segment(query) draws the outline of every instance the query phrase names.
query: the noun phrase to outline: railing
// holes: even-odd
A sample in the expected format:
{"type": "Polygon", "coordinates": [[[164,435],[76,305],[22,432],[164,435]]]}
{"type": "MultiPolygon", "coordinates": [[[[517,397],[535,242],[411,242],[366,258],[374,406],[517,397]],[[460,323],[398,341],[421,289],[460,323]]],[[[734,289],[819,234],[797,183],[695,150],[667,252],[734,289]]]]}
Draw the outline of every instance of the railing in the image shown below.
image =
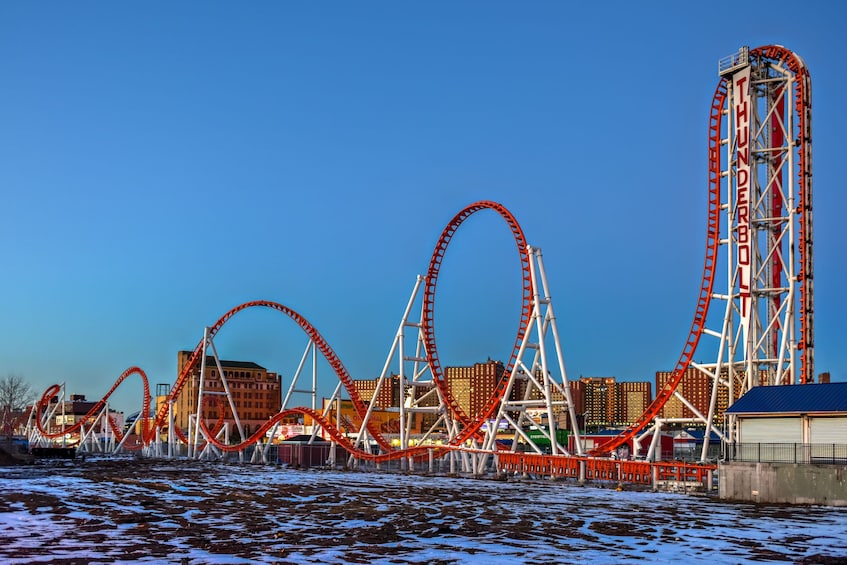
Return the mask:
{"type": "Polygon", "coordinates": [[[749,61],[749,47],[740,47],[738,52],[734,53],[719,60],[718,65],[718,72],[719,76],[722,76],[733,71],[737,68],[747,65],[749,61]]]}
{"type": "Polygon", "coordinates": [[[654,462],[571,456],[558,456],[522,453],[498,453],[498,467],[501,472],[518,473],[584,480],[595,482],[620,482],[656,486],[660,482],[670,482],[684,484],[700,483],[706,486],[716,465],[686,463],[679,461],[664,461],[654,462]]]}
{"type": "MultiPolygon", "coordinates": [[[[695,447],[681,449],[679,448],[674,449],[672,457],[668,456],[663,452],[662,455],[662,460],[677,460],[687,462],[700,462],[702,458],[702,444],[695,447]]],[[[720,440],[710,442],[705,460],[711,462],[718,461],[722,455],[722,448],[720,440]]]]}
{"type": "Polygon", "coordinates": [[[733,444],[725,443],[724,448],[724,460],[739,462],[762,462],[804,464],[847,464],[847,444],[826,444],[772,443],[739,443],[733,444]]]}

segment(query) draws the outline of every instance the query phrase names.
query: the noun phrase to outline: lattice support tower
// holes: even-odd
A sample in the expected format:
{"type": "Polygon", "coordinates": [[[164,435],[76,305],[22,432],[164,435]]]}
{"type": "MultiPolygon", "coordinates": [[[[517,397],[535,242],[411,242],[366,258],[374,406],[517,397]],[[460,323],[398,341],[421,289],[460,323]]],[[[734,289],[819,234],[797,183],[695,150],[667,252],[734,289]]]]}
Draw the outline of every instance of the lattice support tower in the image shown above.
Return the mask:
{"type": "MultiPolygon", "coordinates": [[[[578,422],[566,371],[560,338],[540,249],[528,246],[529,266],[533,292],[529,327],[523,336],[515,364],[510,374],[505,393],[495,417],[487,426],[482,450],[493,453],[497,451],[497,438],[501,423],[506,423],[512,438],[511,451],[516,451],[519,440],[536,453],[548,453],[552,455],[571,455],[567,445],[559,442],[558,429],[574,429],[574,442],[578,456],[583,454],[578,428],[578,422]],[[534,438],[526,431],[533,428],[538,431],[534,438]]],[[[487,461],[481,457],[476,472],[482,474],[487,461]]]]}
{"type": "MultiPolygon", "coordinates": [[[[426,353],[426,345],[422,322],[424,314],[422,302],[419,320],[412,319],[412,313],[419,300],[424,277],[418,274],[381,373],[377,380],[364,422],[353,446],[365,449],[370,445],[367,424],[377,409],[397,414],[397,449],[406,450],[418,444],[434,441],[451,442],[459,432],[458,423],[452,418],[441,393],[434,381],[426,353]],[[377,407],[380,391],[385,387],[394,386],[393,379],[397,380],[399,403],[394,407],[377,407]],[[413,438],[412,430],[417,427],[417,420],[428,416],[430,421],[418,436],[413,438]]],[[[466,454],[452,453],[448,457],[460,457],[462,471],[470,472],[470,460],[466,454]]],[[[414,457],[403,459],[402,465],[409,470],[413,468],[414,457]]]]}
{"type": "Polygon", "coordinates": [[[660,417],[667,402],[675,397],[707,428],[700,460],[707,460],[710,434],[713,430],[725,441],[737,440],[732,420],[723,432],[719,415],[752,386],[814,382],[814,328],[811,143],[811,79],[803,59],[782,46],[772,45],[750,49],[746,48],[718,62],[719,80],[710,109],[708,136],[708,206],[706,248],[702,278],[694,318],[675,368],[646,411],[620,435],[591,451],[592,456],[610,453],[660,417]],[[708,410],[698,410],[693,399],[686,399],[680,384],[691,367],[706,375],[711,383],[708,410]],[[709,362],[694,362],[695,355],[709,362]]]}
{"type": "MultiPolygon", "coordinates": [[[[804,62],[795,54],[777,45],[750,50],[745,48],[719,64],[722,120],[719,145],[711,143],[709,147],[726,153],[719,166],[724,220],[719,240],[725,263],[725,289],[712,295],[724,308],[720,325],[705,333],[718,339],[716,363],[692,365],[712,378],[713,388],[706,422],[708,431],[715,422],[715,416],[754,386],[792,384],[814,381],[811,162],[811,121],[810,78],[804,62]]],[[[738,440],[733,425],[728,428],[726,441],[738,440]]],[[[708,447],[708,433],[702,457],[708,447]]]]}

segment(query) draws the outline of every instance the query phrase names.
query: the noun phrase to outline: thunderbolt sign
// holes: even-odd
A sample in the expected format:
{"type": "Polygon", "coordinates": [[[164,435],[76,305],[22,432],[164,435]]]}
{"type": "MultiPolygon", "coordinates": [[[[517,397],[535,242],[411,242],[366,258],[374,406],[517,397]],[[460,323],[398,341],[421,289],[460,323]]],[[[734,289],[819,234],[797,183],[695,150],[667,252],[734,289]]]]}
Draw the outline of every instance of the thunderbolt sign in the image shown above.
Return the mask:
{"type": "Polygon", "coordinates": [[[733,75],[733,102],[735,118],[736,158],[736,221],[737,229],[736,236],[739,291],[742,327],[746,336],[749,329],[751,313],[751,294],[752,272],[751,266],[752,238],[750,195],[750,75],[750,68],[748,67],[733,75]]]}

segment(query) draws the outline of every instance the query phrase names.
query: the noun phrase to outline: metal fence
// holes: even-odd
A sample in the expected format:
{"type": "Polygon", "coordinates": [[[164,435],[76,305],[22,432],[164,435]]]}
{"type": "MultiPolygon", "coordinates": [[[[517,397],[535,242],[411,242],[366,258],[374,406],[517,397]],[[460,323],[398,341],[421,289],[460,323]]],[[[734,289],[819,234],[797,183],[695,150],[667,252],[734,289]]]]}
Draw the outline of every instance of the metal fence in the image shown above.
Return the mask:
{"type": "Polygon", "coordinates": [[[724,461],[751,462],[765,462],[803,464],[836,464],[843,465],[847,464],[847,444],[810,444],[788,443],[723,443],[724,461]]]}
{"type": "MultiPolygon", "coordinates": [[[[675,448],[671,458],[664,453],[662,455],[662,460],[675,460],[687,462],[698,462],[702,460],[702,444],[693,447],[675,448]]],[[[716,462],[721,458],[722,452],[722,448],[719,441],[714,441],[709,444],[705,460],[712,462],[716,462]]]]}

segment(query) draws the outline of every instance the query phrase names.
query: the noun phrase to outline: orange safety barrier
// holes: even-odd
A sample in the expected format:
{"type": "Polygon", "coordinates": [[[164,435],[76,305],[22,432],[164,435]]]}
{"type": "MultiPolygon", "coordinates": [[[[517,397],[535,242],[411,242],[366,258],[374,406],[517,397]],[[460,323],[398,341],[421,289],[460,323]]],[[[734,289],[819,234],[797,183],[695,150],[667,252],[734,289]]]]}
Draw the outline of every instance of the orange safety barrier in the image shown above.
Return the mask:
{"type": "Polygon", "coordinates": [[[535,474],[566,478],[580,478],[580,467],[584,468],[584,479],[591,481],[612,481],[632,484],[651,485],[654,480],[663,481],[695,482],[704,483],[708,478],[710,472],[716,470],[716,465],[675,462],[657,462],[622,460],[573,456],[557,456],[526,453],[498,453],[498,468],[500,472],[535,474]]]}

